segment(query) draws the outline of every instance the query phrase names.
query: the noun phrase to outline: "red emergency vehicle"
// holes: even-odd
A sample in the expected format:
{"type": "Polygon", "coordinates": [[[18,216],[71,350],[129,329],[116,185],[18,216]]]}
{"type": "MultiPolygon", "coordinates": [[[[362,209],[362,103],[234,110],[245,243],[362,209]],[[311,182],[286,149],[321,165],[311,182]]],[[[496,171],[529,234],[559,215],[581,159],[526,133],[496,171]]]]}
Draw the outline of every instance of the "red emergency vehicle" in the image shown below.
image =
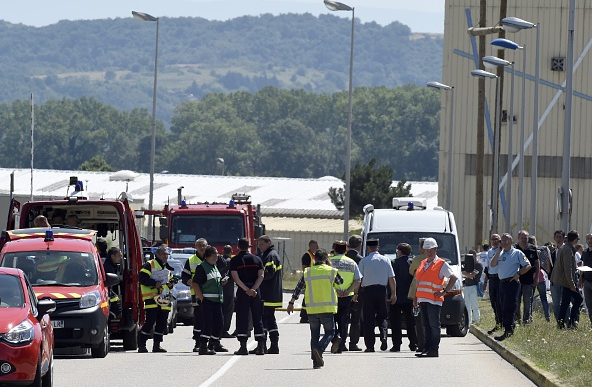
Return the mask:
{"type": "MultiPolygon", "coordinates": [[[[116,246],[121,249],[123,256],[121,267],[120,284],[112,288],[117,292],[122,304],[122,311],[120,315],[112,316],[109,321],[110,339],[122,339],[124,350],[137,350],[137,331],[145,319],[138,278],[138,274],[142,266],[142,245],[139,233],[135,223],[136,217],[134,212],[131,208],[126,193],[122,193],[117,200],[90,200],[85,197],[80,183],[74,178],[70,183],[77,186],[75,193],[63,199],[38,201],[30,201],[22,204],[13,199],[9,211],[7,230],[33,227],[34,219],[39,215],[45,215],[50,221],[57,218],[66,219],[71,215],[75,215],[79,222],[78,227],[97,231],[92,242],[96,242],[96,237],[101,237],[105,239],[110,247],[116,246]]],[[[0,245],[5,242],[5,238],[1,238],[0,245]]],[[[56,223],[51,227],[60,227],[56,223]]]]}
{"type": "Polygon", "coordinates": [[[232,245],[234,255],[238,252],[237,243],[239,238],[244,237],[248,238],[252,246],[252,253],[256,248],[256,239],[265,233],[265,226],[261,223],[260,208],[255,209],[250,201],[250,196],[245,194],[234,194],[228,202],[224,203],[217,202],[187,203],[182,199],[178,205],[166,206],[162,211],[144,211],[148,215],[153,215],[159,218],[160,226],[159,238],[173,248],[194,248],[196,239],[205,238],[209,244],[221,251],[225,245],[232,245]]]}

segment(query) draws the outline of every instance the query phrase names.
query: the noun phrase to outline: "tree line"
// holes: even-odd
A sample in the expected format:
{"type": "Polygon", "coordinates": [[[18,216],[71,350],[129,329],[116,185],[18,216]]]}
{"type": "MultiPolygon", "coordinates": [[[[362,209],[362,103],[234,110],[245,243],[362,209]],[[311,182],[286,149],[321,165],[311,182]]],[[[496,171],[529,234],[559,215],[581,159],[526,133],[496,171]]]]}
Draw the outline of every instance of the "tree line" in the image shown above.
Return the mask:
{"type": "MultiPolygon", "coordinates": [[[[156,124],[156,148],[155,171],[188,174],[222,174],[217,158],[224,158],[224,174],[242,176],[277,176],[299,178],[317,178],[328,175],[341,177],[345,169],[348,99],[348,92],[314,93],[303,90],[285,90],[269,86],[257,92],[211,93],[200,100],[182,103],[175,108],[169,131],[159,119],[156,124]]],[[[147,109],[119,110],[90,97],[75,99],[50,100],[35,107],[35,168],[60,170],[91,169],[110,170],[129,169],[149,173],[152,127],[152,118],[147,109]]],[[[398,88],[375,87],[355,87],[353,95],[352,164],[367,164],[374,158],[376,167],[386,166],[392,170],[390,180],[437,180],[439,135],[439,92],[423,87],[407,85],[398,88]]],[[[30,166],[30,103],[25,99],[0,105],[0,168],[26,168],[30,166]]]]}

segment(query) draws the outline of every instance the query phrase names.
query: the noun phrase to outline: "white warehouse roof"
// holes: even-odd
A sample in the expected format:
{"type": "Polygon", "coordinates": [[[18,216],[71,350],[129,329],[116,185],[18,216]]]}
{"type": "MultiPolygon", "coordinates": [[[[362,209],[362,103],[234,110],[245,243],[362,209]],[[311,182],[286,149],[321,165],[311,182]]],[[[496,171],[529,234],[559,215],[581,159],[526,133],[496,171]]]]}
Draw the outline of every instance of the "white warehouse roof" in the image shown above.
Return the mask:
{"type": "MultiPolygon", "coordinates": [[[[177,204],[177,188],[183,187],[182,194],[188,203],[203,202],[227,202],[233,193],[246,193],[250,195],[252,203],[261,205],[263,216],[284,216],[310,218],[342,218],[344,212],[336,210],[328,195],[329,187],[342,187],[343,183],[335,177],[326,177],[314,179],[262,177],[245,177],[210,175],[156,174],[154,176],[154,190],[153,209],[162,208],[166,203],[177,204]]],[[[133,197],[134,208],[148,207],[149,199],[150,175],[146,173],[138,173],[130,171],[104,172],[45,170],[38,169],[33,171],[33,195],[36,200],[50,198],[62,198],[73,191],[73,187],[68,188],[70,176],[76,176],[83,182],[87,197],[113,199],[126,190],[133,197]]],[[[4,196],[10,193],[10,174],[14,172],[14,196],[29,196],[31,192],[31,169],[0,168],[0,195],[4,196]]],[[[437,205],[438,182],[409,182],[412,196],[427,198],[428,209],[437,205]]]]}

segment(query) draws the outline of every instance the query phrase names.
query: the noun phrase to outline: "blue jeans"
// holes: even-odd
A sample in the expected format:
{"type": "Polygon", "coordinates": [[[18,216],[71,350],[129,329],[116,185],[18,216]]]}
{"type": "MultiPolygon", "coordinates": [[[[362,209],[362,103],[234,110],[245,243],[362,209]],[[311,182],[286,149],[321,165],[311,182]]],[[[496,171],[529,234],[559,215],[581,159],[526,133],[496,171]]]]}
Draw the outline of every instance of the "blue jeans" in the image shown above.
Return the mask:
{"type": "Polygon", "coordinates": [[[547,294],[546,285],[545,281],[542,281],[538,283],[537,288],[540,298],[546,320],[549,321],[550,319],[550,313],[549,304],[547,298],[547,294]]]}
{"type": "Polygon", "coordinates": [[[432,304],[428,302],[420,302],[420,314],[422,318],[422,324],[424,329],[425,341],[424,351],[428,352],[431,351],[438,351],[441,335],[441,327],[440,316],[441,306],[432,304]]]}
{"type": "Polygon", "coordinates": [[[316,349],[322,354],[334,336],[334,321],[332,313],[321,313],[319,314],[308,314],[309,323],[311,334],[311,359],[315,361],[312,350],[316,349]],[[324,331],[324,335],[320,339],[320,328],[322,324],[324,331]]]}

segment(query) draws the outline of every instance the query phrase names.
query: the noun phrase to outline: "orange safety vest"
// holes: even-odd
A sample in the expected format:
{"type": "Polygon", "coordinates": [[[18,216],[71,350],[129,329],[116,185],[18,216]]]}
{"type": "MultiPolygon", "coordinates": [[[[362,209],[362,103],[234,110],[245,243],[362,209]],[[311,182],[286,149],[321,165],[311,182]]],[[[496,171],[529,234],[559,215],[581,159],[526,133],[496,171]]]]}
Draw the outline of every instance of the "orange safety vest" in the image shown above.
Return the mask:
{"type": "Polygon", "coordinates": [[[425,271],[424,269],[428,259],[423,260],[416,272],[417,287],[416,292],[416,297],[442,302],[444,301],[444,296],[437,296],[433,293],[444,290],[445,278],[440,278],[439,275],[441,269],[445,262],[443,259],[436,257],[435,259],[425,271]]]}

